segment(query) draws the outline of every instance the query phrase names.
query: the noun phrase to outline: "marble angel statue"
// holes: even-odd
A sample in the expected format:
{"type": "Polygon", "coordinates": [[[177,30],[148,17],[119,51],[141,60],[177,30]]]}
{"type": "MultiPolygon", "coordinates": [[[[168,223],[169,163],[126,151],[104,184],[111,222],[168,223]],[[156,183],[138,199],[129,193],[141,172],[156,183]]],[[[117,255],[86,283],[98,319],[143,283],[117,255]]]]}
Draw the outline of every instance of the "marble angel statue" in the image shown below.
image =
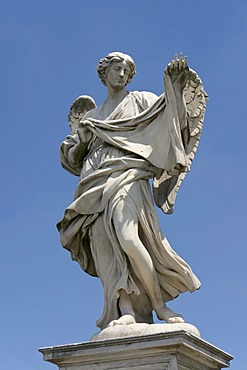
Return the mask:
{"type": "Polygon", "coordinates": [[[126,87],[136,73],[135,64],[131,56],[118,52],[114,52],[101,59],[97,67],[99,77],[107,89],[107,99],[97,108],[92,98],[85,96],[80,97],[72,104],[69,116],[69,122],[72,129],[71,135],[61,144],[60,152],[62,166],[72,174],[80,177],[73,201],[65,211],[64,217],[57,225],[61,238],[62,245],[71,253],[72,259],[78,262],[83,270],[89,274],[100,278],[104,289],[104,307],[102,315],[97,322],[97,326],[102,329],[118,324],[153,323],[153,310],[159,319],[171,324],[184,322],[182,315],[176,313],[167,307],[166,303],[186,291],[192,292],[200,287],[200,282],[189,266],[171,247],[161,232],[153,202],[166,213],[172,213],[176,195],[195,155],[201,134],[207,97],[199,77],[187,64],[187,58],[181,55],[170,62],[164,71],[164,93],[159,97],[150,92],[128,91],[126,87]],[[152,178],[153,188],[149,187],[152,178]]]}

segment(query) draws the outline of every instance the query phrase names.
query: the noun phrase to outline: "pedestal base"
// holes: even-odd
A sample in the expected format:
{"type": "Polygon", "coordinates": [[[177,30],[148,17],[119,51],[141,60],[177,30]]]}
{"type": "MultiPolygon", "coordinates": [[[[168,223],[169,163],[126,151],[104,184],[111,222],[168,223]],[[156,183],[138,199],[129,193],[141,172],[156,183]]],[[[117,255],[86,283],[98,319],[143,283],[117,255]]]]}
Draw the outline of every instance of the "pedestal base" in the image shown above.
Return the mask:
{"type": "Polygon", "coordinates": [[[129,370],[198,370],[221,369],[229,366],[229,362],[233,357],[196,336],[184,330],[175,330],[177,331],[156,334],[136,336],[113,339],[102,340],[44,348],[38,350],[43,353],[44,359],[57,365],[60,370],[129,370]]]}

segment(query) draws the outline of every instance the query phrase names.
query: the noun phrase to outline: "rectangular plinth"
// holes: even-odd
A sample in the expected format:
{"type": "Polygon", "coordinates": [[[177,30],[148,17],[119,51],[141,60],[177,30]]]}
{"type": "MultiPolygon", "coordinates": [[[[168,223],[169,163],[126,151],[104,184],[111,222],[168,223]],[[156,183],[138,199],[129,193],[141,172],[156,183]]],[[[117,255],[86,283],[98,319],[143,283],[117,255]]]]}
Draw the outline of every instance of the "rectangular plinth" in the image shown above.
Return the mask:
{"type": "Polygon", "coordinates": [[[184,331],[158,334],[107,340],[103,340],[43,348],[39,350],[43,354],[44,360],[56,364],[60,370],[125,370],[129,369],[134,370],[197,370],[220,369],[228,367],[232,356],[203,340],[184,331]]]}

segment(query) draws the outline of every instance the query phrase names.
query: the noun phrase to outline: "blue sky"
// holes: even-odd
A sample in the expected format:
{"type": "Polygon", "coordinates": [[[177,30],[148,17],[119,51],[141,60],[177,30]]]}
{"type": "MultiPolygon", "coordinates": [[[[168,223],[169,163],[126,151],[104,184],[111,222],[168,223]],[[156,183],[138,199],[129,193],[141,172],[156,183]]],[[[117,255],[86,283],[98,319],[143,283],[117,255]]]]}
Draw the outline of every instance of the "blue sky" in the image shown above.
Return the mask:
{"type": "Polygon", "coordinates": [[[245,370],[247,310],[246,191],[246,108],[247,56],[246,42],[247,34],[247,5],[245,1],[223,0],[202,2],[197,0],[157,1],[137,0],[132,2],[63,0],[23,1],[8,0],[0,4],[1,66],[0,70],[1,88],[1,180],[0,184],[1,240],[0,283],[1,295],[0,316],[1,364],[3,369],[14,370],[55,369],[55,365],[43,362],[38,347],[85,341],[97,330],[95,323],[103,307],[102,289],[99,281],[85,274],[61,246],[55,226],[62,216],[65,208],[71,202],[78,179],[63,170],[59,163],[59,145],[69,132],[67,118],[69,106],[78,95],[85,94],[91,95],[99,105],[104,99],[106,92],[97,75],[95,68],[100,58],[112,51],[120,51],[130,54],[137,63],[137,74],[129,87],[130,90],[147,90],[161,95],[163,86],[162,76],[164,67],[180,51],[188,55],[188,64],[200,74],[210,98],[201,143],[191,171],[180,189],[174,215],[167,216],[158,211],[161,227],[173,247],[191,266],[202,282],[199,292],[183,294],[169,306],[183,314],[188,322],[197,326],[203,338],[235,357],[231,370],[245,370]]]}

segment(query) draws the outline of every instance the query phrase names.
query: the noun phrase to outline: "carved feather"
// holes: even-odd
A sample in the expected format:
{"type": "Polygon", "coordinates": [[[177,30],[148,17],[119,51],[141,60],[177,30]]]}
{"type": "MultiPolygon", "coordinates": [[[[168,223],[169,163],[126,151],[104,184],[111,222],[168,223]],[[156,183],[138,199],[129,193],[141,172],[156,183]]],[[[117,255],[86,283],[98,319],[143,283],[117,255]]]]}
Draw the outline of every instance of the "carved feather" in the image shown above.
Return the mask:
{"type": "Polygon", "coordinates": [[[74,101],[70,107],[70,110],[68,116],[68,122],[72,132],[72,134],[75,133],[79,126],[79,123],[83,118],[87,112],[95,108],[96,106],[94,99],[92,97],[85,95],[81,95],[83,96],[80,96],[74,101]]]}

